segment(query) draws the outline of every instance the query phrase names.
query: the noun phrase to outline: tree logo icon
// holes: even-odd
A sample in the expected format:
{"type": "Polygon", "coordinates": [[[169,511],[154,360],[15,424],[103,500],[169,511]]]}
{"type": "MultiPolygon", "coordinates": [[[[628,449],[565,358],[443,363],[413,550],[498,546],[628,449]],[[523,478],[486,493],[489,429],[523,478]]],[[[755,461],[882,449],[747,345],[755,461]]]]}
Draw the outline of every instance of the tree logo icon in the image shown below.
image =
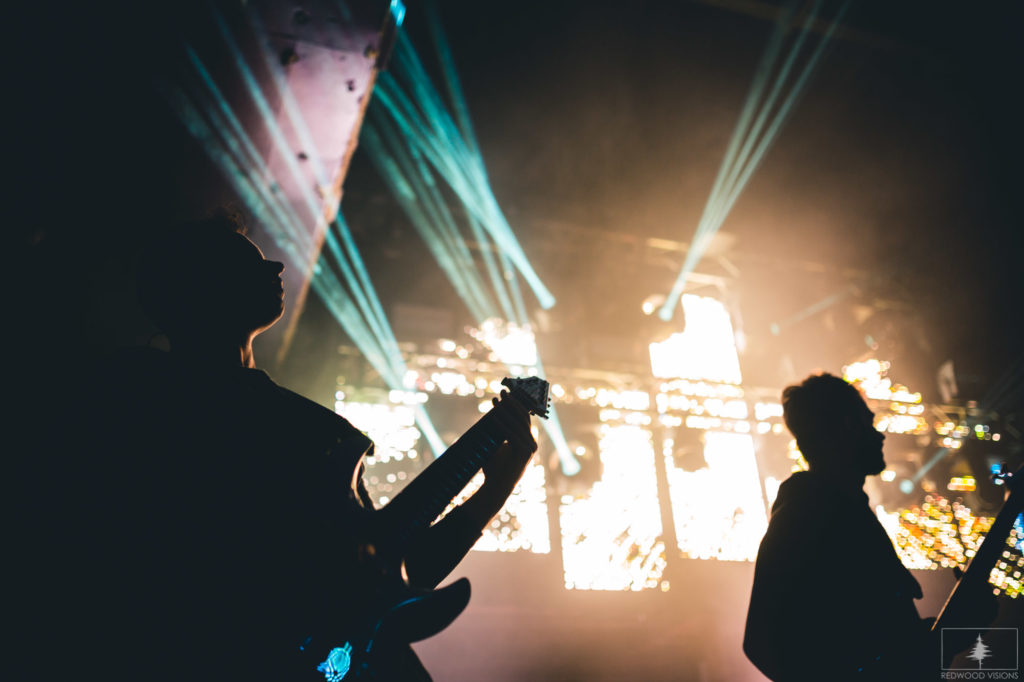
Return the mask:
{"type": "Polygon", "coordinates": [[[957,670],[974,671],[972,679],[1019,679],[1019,677],[999,677],[1003,672],[1013,672],[1019,675],[1022,669],[1020,658],[1020,630],[1016,627],[970,627],[972,628],[942,628],[939,666],[944,671],[957,670]]]}
{"type": "Polygon", "coordinates": [[[975,644],[967,656],[967,658],[978,661],[978,668],[981,669],[983,660],[991,656],[988,646],[982,641],[981,635],[979,632],[975,644]]]}

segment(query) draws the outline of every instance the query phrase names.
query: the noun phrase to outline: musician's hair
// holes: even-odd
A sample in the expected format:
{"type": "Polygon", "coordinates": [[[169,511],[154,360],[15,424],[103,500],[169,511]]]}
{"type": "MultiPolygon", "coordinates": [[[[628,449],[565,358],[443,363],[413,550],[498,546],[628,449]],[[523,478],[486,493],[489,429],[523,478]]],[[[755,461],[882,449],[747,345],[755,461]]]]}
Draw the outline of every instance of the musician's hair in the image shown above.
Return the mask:
{"type": "Polygon", "coordinates": [[[801,384],[788,386],[782,393],[783,417],[786,425],[795,438],[800,451],[811,467],[823,457],[828,457],[838,434],[842,432],[850,415],[855,415],[864,404],[863,397],[858,389],[841,378],[827,373],[808,376],[801,384]]]}
{"type": "Polygon", "coordinates": [[[189,310],[202,300],[203,288],[222,265],[220,255],[228,240],[235,234],[245,235],[247,231],[240,212],[223,206],[205,218],[180,222],[149,240],[136,260],[136,293],[142,310],[159,329],[170,338],[188,324],[189,310]]]}

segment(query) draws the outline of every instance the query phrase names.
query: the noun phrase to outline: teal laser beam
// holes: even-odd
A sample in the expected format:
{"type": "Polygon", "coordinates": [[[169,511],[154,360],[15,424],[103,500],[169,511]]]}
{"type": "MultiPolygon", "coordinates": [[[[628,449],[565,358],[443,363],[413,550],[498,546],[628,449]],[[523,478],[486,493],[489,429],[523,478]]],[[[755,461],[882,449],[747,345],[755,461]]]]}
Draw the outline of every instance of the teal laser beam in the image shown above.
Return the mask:
{"type": "MultiPolygon", "coordinates": [[[[575,455],[568,446],[560,422],[556,406],[552,405],[549,411],[548,419],[542,423],[544,429],[555,448],[563,474],[573,476],[579,473],[581,466],[575,455]]],[[[515,272],[499,251],[504,271],[515,303],[519,326],[527,326],[528,322],[523,299],[515,272]]],[[[542,378],[547,378],[539,352],[536,362],[537,373],[542,378]]]]}
{"type": "Polygon", "coordinates": [[[805,89],[807,83],[850,4],[848,0],[841,7],[837,15],[829,26],[775,117],[753,153],[742,174],[726,199],[723,207],[721,220],[729,212],[748,182],[750,177],[764,159],[767,151],[777,138],[779,131],[792,111],[796,101],[805,89]]]}
{"type": "MultiPolygon", "coordinates": [[[[179,89],[165,88],[165,96],[189,132],[201,142],[207,154],[222,171],[254,217],[267,227],[268,231],[292,265],[297,265],[305,261],[307,255],[297,250],[294,240],[286,234],[270,212],[265,196],[261,196],[260,185],[254,183],[250,174],[246,173],[216,137],[197,110],[179,89]]],[[[332,279],[332,273],[318,264],[314,268],[314,286],[323,296],[328,305],[345,324],[355,342],[377,363],[381,363],[382,359],[372,336],[354,313],[351,303],[341,292],[339,284],[332,279]]]]}
{"type": "MultiPolygon", "coordinates": [[[[342,221],[334,220],[333,225],[341,234],[344,245],[344,253],[330,225],[325,225],[325,242],[351,286],[357,304],[381,341],[393,358],[398,354],[397,345],[366,273],[360,256],[352,241],[347,225],[342,221]]],[[[273,139],[303,195],[307,209],[318,225],[322,216],[322,210],[306,186],[306,182],[294,159],[274,116],[270,112],[264,96],[221,16],[214,7],[214,12],[220,31],[231,51],[236,64],[272,135],[273,139]]],[[[264,48],[261,52],[273,84],[284,105],[285,112],[301,142],[308,151],[316,183],[326,187],[328,181],[315,150],[315,146],[298,106],[279,69],[264,48]]],[[[257,15],[250,11],[247,16],[260,44],[268,44],[266,33],[257,15]]]]}
{"type": "Polygon", "coordinates": [[[782,330],[814,315],[832,306],[850,295],[855,291],[851,286],[820,300],[801,310],[780,322],[772,323],[770,329],[771,333],[777,336],[782,330]]]}
{"type": "MultiPolygon", "coordinates": [[[[713,206],[709,223],[716,229],[724,220],[726,213],[723,209],[723,195],[728,197],[736,186],[738,177],[747,164],[754,144],[758,139],[771,112],[789,77],[791,71],[820,9],[822,0],[816,0],[808,14],[780,71],[770,92],[761,105],[756,119],[752,125],[735,160],[731,165],[729,173],[722,186],[722,191],[715,196],[715,206],[713,206]]],[[[779,115],[784,117],[787,112],[784,108],[779,110],[779,115]]]]}
{"type": "Polygon", "coordinates": [[[467,219],[473,236],[476,241],[485,264],[485,268],[491,283],[492,287],[496,294],[504,319],[511,321],[514,317],[512,304],[504,282],[503,274],[500,270],[493,251],[491,242],[475,217],[467,212],[467,219]]]}
{"type": "Polygon", "coordinates": [[[425,209],[425,202],[420,202],[419,197],[426,192],[420,187],[410,160],[404,155],[401,143],[389,130],[387,126],[380,126],[380,133],[374,124],[364,124],[362,137],[372,161],[391,188],[396,197],[438,263],[473,315],[475,319],[486,319],[488,311],[480,304],[479,300],[472,292],[472,284],[468,279],[468,272],[457,265],[453,255],[442,237],[438,232],[438,228],[425,209]],[[388,141],[388,152],[381,139],[382,134],[388,141]]]}
{"type": "Polygon", "coordinates": [[[489,187],[483,187],[473,179],[479,176],[454,124],[446,113],[438,95],[429,82],[415,52],[404,33],[400,33],[396,46],[396,64],[411,72],[410,87],[417,94],[416,101],[425,116],[418,116],[410,100],[401,94],[401,89],[389,74],[383,74],[379,81],[375,99],[382,102],[396,120],[405,119],[400,125],[411,127],[414,122],[419,125],[421,135],[411,137],[423,146],[423,151],[454,190],[480,220],[482,225],[506,253],[526,280],[542,307],[549,308],[554,304],[554,298],[533,269],[498,206],[489,187]],[[435,135],[421,134],[433,129],[435,135]]]}
{"type": "MultiPolygon", "coordinates": [[[[392,72],[380,75],[370,111],[373,124],[363,124],[363,144],[380,173],[478,323],[495,316],[493,302],[486,306],[487,312],[481,315],[481,302],[472,289],[483,289],[480,273],[434,179],[436,172],[447,184],[466,210],[470,233],[478,245],[489,282],[504,318],[522,327],[528,326],[528,316],[516,273],[521,274],[543,305],[544,301],[531,280],[532,269],[521,267],[526,259],[490,187],[485,168],[451,56],[436,16],[431,31],[439,48],[439,57],[457,125],[429,78],[407,36],[401,32],[396,43],[392,72]]],[[[579,470],[579,465],[566,444],[556,413],[544,424],[568,474],[579,470]]]]}
{"type": "MultiPolygon", "coordinates": [[[[331,223],[325,226],[325,242],[342,270],[346,280],[350,283],[358,305],[391,357],[400,357],[398,346],[368,275],[361,255],[356,247],[349,228],[343,218],[336,217],[331,223]]],[[[304,149],[309,151],[308,157],[317,185],[324,187],[329,186],[332,181],[323,168],[311,133],[294,96],[287,84],[281,65],[270,54],[267,49],[261,50],[266,70],[271,74],[271,80],[283,104],[285,112],[304,149]]],[[[269,46],[269,37],[257,13],[247,12],[250,24],[259,44],[269,46]]]]}
{"type": "MultiPolygon", "coordinates": [[[[297,249],[294,240],[284,232],[270,211],[265,196],[261,196],[259,184],[254,183],[250,174],[246,173],[228,151],[218,140],[196,109],[179,89],[167,89],[165,95],[185,127],[202,143],[207,154],[222,171],[254,217],[266,226],[272,238],[293,265],[298,266],[305,261],[306,255],[297,249]]],[[[316,288],[350,333],[353,339],[368,356],[373,358],[375,366],[387,367],[371,332],[363,325],[350,300],[342,293],[340,284],[333,278],[333,274],[318,262],[314,268],[314,283],[316,288]]],[[[390,367],[384,371],[390,375],[390,367]]]]}
{"type": "Polygon", "coordinates": [[[673,317],[675,305],[685,286],[686,277],[702,256],[711,233],[710,216],[714,213],[719,197],[735,163],[736,156],[747,134],[750,123],[757,110],[757,104],[768,81],[773,67],[781,50],[795,4],[790,4],[785,8],[777,21],[765,52],[760,61],[751,86],[731,137],[724,157],[707,200],[681,271],[659,312],[659,317],[667,321],[673,317]]]}
{"type": "Polygon", "coordinates": [[[776,24],[765,53],[759,64],[753,82],[730,140],[725,156],[717,174],[712,190],[709,195],[696,232],[700,234],[708,229],[709,223],[708,218],[712,213],[723,186],[728,187],[731,181],[727,178],[736,164],[735,160],[743,139],[749,139],[748,131],[751,121],[757,109],[757,103],[760,99],[782,47],[794,7],[792,3],[785,8],[776,24]]]}
{"type": "Polygon", "coordinates": [[[487,292],[476,269],[474,261],[465,240],[461,235],[446,201],[442,196],[432,173],[428,165],[419,154],[414,151],[411,155],[420,174],[423,186],[426,192],[427,205],[431,207],[435,217],[436,224],[440,227],[440,231],[457,262],[471,282],[470,292],[489,318],[496,314],[494,304],[487,292]]]}
{"type": "Polygon", "coordinates": [[[763,135],[759,136],[787,80],[821,5],[821,0],[816,1],[804,22],[768,96],[760,106],[756,105],[764,87],[766,75],[777,58],[782,36],[790,20],[790,11],[783,12],[763,57],[717,178],[680,272],[659,312],[659,317],[667,321],[672,318],[688,277],[704,254],[714,235],[723,223],[754,172],[759,166],[792,110],[850,4],[848,0],[843,4],[810,57],[763,135]],[[758,111],[757,116],[749,130],[745,130],[753,111],[758,111]]]}
{"type": "Polygon", "coordinates": [[[213,106],[204,107],[205,114],[218,130],[221,139],[231,146],[233,153],[240,163],[256,169],[263,184],[267,185],[272,195],[271,205],[278,206],[279,220],[287,227],[292,238],[296,240],[307,253],[312,253],[312,245],[301,226],[301,222],[289,203],[280,194],[280,189],[263,159],[215,82],[206,67],[190,45],[186,44],[185,48],[188,59],[201,80],[213,101],[213,106]]]}
{"type": "MultiPolygon", "coordinates": [[[[322,257],[314,264],[311,285],[366,357],[392,388],[401,388],[404,374],[404,363],[382,311],[367,275],[343,218],[333,222],[333,227],[341,233],[343,244],[339,246],[331,226],[325,225],[325,239],[331,254],[345,272],[346,280],[357,300],[353,309],[352,300],[344,291],[322,257]]],[[[308,190],[272,113],[260,88],[219,12],[213,7],[214,18],[250,95],[268,126],[273,142],[282,150],[286,165],[300,187],[304,189],[303,198],[307,209],[314,220],[322,219],[322,212],[308,190]]],[[[418,424],[436,455],[443,451],[443,445],[425,412],[420,410],[417,417],[418,424]]],[[[308,136],[308,131],[302,132],[304,124],[295,108],[290,114],[295,120],[297,133],[308,136]]],[[[274,220],[264,220],[270,230],[274,227],[274,220]]],[[[250,199],[245,199],[248,205],[255,203],[250,199]]]]}
{"type": "MultiPolygon", "coordinates": [[[[206,117],[230,151],[239,166],[248,177],[251,186],[260,196],[273,213],[276,220],[269,221],[272,228],[282,227],[291,241],[290,248],[299,248],[307,259],[312,255],[313,246],[289,202],[285,200],[265,163],[253,144],[197,54],[186,43],[185,52],[208,92],[208,97],[198,93],[194,95],[201,104],[206,117]]],[[[194,129],[193,134],[198,136],[194,129]]]]}
{"type": "MultiPolygon", "coordinates": [[[[441,23],[436,3],[431,1],[428,5],[427,18],[428,26],[436,48],[442,69],[443,78],[449,94],[449,99],[452,103],[454,113],[462,139],[471,158],[478,160],[482,160],[472,121],[469,115],[468,108],[448,42],[441,23]]],[[[481,162],[478,167],[482,170],[485,168],[481,162]]],[[[481,179],[486,181],[486,175],[481,179]]]]}

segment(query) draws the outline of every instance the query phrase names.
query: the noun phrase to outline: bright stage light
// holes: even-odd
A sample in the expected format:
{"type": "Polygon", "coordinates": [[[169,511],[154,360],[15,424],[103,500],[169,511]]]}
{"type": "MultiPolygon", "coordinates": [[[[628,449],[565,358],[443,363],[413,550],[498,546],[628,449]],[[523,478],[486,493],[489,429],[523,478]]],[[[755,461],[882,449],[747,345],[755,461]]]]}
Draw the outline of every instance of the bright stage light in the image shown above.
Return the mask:
{"type": "Polygon", "coordinates": [[[695,471],[686,471],[676,466],[669,450],[665,457],[671,504],[679,550],[689,558],[741,561],[754,561],[760,541],[767,529],[767,518],[752,440],[750,435],[708,431],[705,435],[704,458],[707,466],[695,471]]]}
{"type": "MultiPolygon", "coordinates": [[[[537,554],[546,554],[550,552],[550,539],[544,468],[535,457],[527,467],[522,477],[500,511],[487,527],[472,549],[476,551],[501,552],[526,551],[537,554]]],[[[446,509],[446,513],[469,498],[483,484],[484,476],[481,471],[460,493],[446,509]]]]}
{"type": "MultiPolygon", "coordinates": [[[[843,368],[843,379],[860,388],[868,399],[879,401],[882,405],[876,413],[875,424],[876,429],[883,432],[903,434],[926,434],[932,428],[923,416],[924,410],[920,393],[910,391],[904,386],[895,383],[887,376],[890,363],[873,358],[868,360],[852,363],[843,368]]],[[[946,438],[943,442],[944,447],[955,448],[960,444],[953,444],[954,438],[946,438]]],[[[950,432],[941,425],[936,425],[936,432],[950,432]]]]}
{"type": "Polygon", "coordinates": [[[415,408],[407,405],[391,405],[338,400],[335,404],[335,412],[346,418],[357,428],[363,431],[375,444],[373,456],[364,460],[366,470],[362,480],[375,505],[379,508],[395,497],[425,464],[416,450],[421,433],[416,427],[415,408]]]}
{"type": "Polygon", "coordinates": [[[891,433],[904,434],[921,434],[929,432],[929,427],[927,421],[922,418],[909,415],[891,414],[889,415],[881,414],[876,417],[875,423],[875,427],[878,431],[891,433]]]}
{"type": "Polygon", "coordinates": [[[763,421],[775,417],[779,418],[783,417],[783,408],[781,403],[773,403],[757,402],[754,409],[755,417],[758,421],[763,421]]]}
{"type": "Polygon", "coordinates": [[[974,476],[963,476],[961,477],[952,477],[949,482],[947,489],[953,491],[968,492],[976,490],[977,485],[974,476]]]}
{"type": "Polygon", "coordinates": [[[392,15],[396,28],[401,27],[405,17],[406,11],[405,5],[399,0],[391,0],[389,7],[389,11],[392,15]]]}
{"type": "Polygon", "coordinates": [[[401,458],[416,449],[421,433],[415,426],[415,413],[410,406],[337,401],[335,405],[335,412],[342,416],[367,435],[375,444],[373,459],[378,464],[401,458]]]}
{"type": "MultiPolygon", "coordinates": [[[[975,516],[971,509],[957,500],[950,500],[938,494],[929,494],[920,506],[914,506],[895,512],[887,512],[881,506],[875,507],[879,520],[890,536],[904,565],[909,568],[933,570],[965,565],[977,552],[995,518],[975,516]]],[[[1024,527],[1016,522],[1008,539],[1001,558],[991,572],[989,582],[996,592],[1015,598],[1021,594],[1021,578],[1024,561],[1021,551],[1021,541],[1024,536],[1024,527]]]]}
{"type": "Polygon", "coordinates": [[[497,318],[491,318],[483,322],[479,328],[473,328],[469,330],[470,335],[482,343],[496,354],[499,360],[505,364],[531,367],[535,367],[538,362],[538,357],[535,337],[529,326],[522,327],[514,323],[497,318]]]}
{"type": "Polygon", "coordinates": [[[713,381],[732,384],[740,384],[742,379],[731,320],[728,311],[722,303],[712,298],[686,294],[682,298],[687,324],[684,332],[672,334],[666,341],[649,344],[652,370],[655,377],[713,381]]]}
{"type": "Polygon", "coordinates": [[[875,400],[905,403],[921,403],[922,397],[919,392],[910,392],[905,386],[894,384],[887,375],[891,363],[875,359],[871,359],[860,362],[856,362],[843,367],[843,379],[860,387],[868,398],[875,400]]]}
{"type": "Polygon", "coordinates": [[[777,498],[778,492],[781,485],[781,481],[773,476],[769,476],[764,479],[765,494],[768,507],[770,510],[777,498]]]}
{"type": "Polygon", "coordinates": [[[600,427],[599,444],[602,477],[582,499],[564,496],[560,508],[560,519],[565,586],[569,589],[616,590],[638,590],[658,588],[666,563],[658,499],[653,444],[650,432],[638,426],[605,424],[600,427]]]}
{"type": "Polygon", "coordinates": [[[901,561],[906,568],[917,570],[925,570],[934,568],[932,561],[928,558],[926,552],[916,551],[914,547],[909,547],[906,538],[908,532],[901,525],[900,519],[901,515],[897,512],[888,512],[879,504],[874,510],[879,522],[886,531],[892,541],[901,561]]]}
{"type": "Polygon", "coordinates": [[[643,314],[648,315],[653,314],[664,301],[666,296],[658,294],[654,294],[649,296],[642,302],[641,307],[643,314]]]}
{"type": "Polygon", "coordinates": [[[793,9],[788,6],[780,13],[773,35],[762,58],[722,163],[679,274],[659,311],[659,316],[667,321],[672,319],[676,302],[683,292],[687,278],[705,253],[714,235],[720,227],[772,144],[819,61],[827,44],[834,33],[850,4],[849,0],[842,5],[817,46],[805,63],[803,69],[775,114],[766,131],[758,138],[760,132],[769,115],[821,6],[821,0],[816,0],[804,20],[801,31],[776,79],[773,89],[764,102],[759,102],[789,26],[793,9]],[[751,127],[751,119],[759,108],[760,112],[751,127]]]}

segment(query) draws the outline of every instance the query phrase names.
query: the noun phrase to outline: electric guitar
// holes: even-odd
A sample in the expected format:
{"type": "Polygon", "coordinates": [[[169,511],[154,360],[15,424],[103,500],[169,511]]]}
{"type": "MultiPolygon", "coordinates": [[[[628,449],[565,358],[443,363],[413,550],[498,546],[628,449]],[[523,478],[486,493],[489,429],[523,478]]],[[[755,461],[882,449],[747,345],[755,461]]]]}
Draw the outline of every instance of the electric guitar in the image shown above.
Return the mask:
{"type": "MultiPolygon", "coordinates": [[[[978,549],[952,591],[932,628],[932,633],[937,637],[941,632],[942,628],[968,625],[975,626],[985,625],[985,623],[965,623],[965,618],[970,618],[972,596],[979,594],[987,582],[992,569],[1000,559],[1006,546],[1006,541],[1018,516],[1024,508],[1024,465],[1014,473],[996,474],[996,478],[1006,486],[1007,492],[1004,504],[978,549]]],[[[950,658],[958,652],[950,652],[950,658]]]]}
{"type": "Polygon", "coordinates": [[[462,578],[443,588],[432,590],[412,587],[405,572],[404,560],[411,547],[511,434],[497,412],[511,409],[505,401],[516,401],[530,414],[547,418],[549,383],[535,377],[523,379],[504,379],[501,383],[509,390],[492,409],[380,510],[351,510],[363,518],[356,550],[358,605],[339,625],[322,625],[320,630],[305,637],[299,648],[300,672],[295,679],[337,682],[356,680],[396,680],[392,667],[397,656],[409,655],[407,644],[430,637],[446,628],[465,609],[470,597],[469,580],[462,578]]]}
{"type": "MultiPolygon", "coordinates": [[[[921,641],[902,648],[898,654],[881,655],[858,669],[856,677],[860,679],[889,679],[897,671],[902,670],[915,675],[931,669],[940,648],[939,639],[943,628],[969,626],[983,626],[987,623],[970,622],[976,608],[973,601],[976,596],[983,593],[992,569],[1000,558],[1015,520],[1024,508],[1024,465],[1013,474],[997,474],[996,478],[1002,480],[1007,489],[1007,498],[974,557],[957,582],[930,630],[922,634],[921,641]]],[[[947,665],[959,652],[956,647],[951,647],[944,655],[943,665],[947,665]]]]}

